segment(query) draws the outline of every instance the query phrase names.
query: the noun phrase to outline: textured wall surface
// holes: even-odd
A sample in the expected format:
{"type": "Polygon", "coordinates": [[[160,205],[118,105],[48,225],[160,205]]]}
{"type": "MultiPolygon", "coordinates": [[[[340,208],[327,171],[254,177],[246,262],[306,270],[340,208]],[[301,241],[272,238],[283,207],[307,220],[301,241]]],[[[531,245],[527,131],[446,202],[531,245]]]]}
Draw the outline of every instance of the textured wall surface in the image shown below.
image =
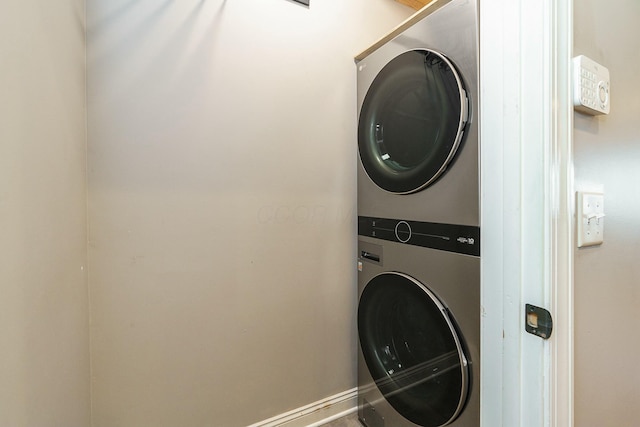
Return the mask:
{"type": "Polygon", "coordinates": [[[611,112],[609,116],[591,117],[575,113],[575,136],[574,141],[576,188],[586,190],[604,190],[605,224],[603,246],[577,249],[575,256],[575,397],[576,427],[605,426],[631,427],[637,425],[640,418],[640,372],[635,365],[634,356],[640,352],[640,335],[636,331],[640,301],[640,228],[637,221],[640,216],[640,125],[640,90],[636,84],[640,65],[640,29],[637,24],[640,13],[640,3],[634,0],[616,0],[604,3],[593,0],[582,0],[574,5],[574,55],[585,54],[608,68],[611,75],[611,112]]]}
{"type": "Polygon", "coordinates": [[[84,2],[80,0],[63,0],[52,2],[29,0],[3,0],[0,19],[0,426],[23,427],[86,427],[90,424],[89,381],[89,325],[86,268],[86,210],[85,59],[84,2]]]}
{"type": "Polygon", "coordinates": [[[92,309],[93,411],[95,427],[140,426],[244,426],[355,387],[355,350],[355,68],[353,56],[405,19],[412,10],[390,0],[312,1],[310,9],[288,0],[251,1],[247,0],[87,0],[88,44],[90,271],[92,309]]]}

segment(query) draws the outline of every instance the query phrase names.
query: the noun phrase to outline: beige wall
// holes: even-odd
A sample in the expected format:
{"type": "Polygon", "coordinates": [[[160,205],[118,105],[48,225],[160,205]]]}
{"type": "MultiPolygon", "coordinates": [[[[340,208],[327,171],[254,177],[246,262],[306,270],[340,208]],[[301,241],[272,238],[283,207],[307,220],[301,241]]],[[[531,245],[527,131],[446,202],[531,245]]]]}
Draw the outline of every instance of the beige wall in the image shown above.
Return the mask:
{"type": "Polygon", "coordinates": [[[84,3],[80,0],[62,0],[54,2],[30,0],[3,0],[0,18],[0,350],[0,426],[23,427],[87,427],[90,421],[88,305],[86,271],[86,216],[85,77],[84,3]]]}
{"type": "Polygon", "coordinates": [[[355,68],[352,57],[407,17],[412,10],[389,0],[312,0],[310,9],[286,0],[135,0],[88,0],[88,41],[90,273],[92,305],[93,401],[95,427],[140,426],[244,426],[355,387],[355,141],[355,68]]]}
{"type": "Polygon", "coordinates": [[[640,371],[635,360],[640,352],[640,335],[636,330],[639,322],[640,292],[640,228],[637,222],[640,216],[640,89],[637,84],[640,67],[640,26],[640,3],[636,0],[616,0],[605,2],[594,0],[582,0],[574,4],[574,55],[585,54],[609,68],[611,75],[611,115],[604,117],[592,117],[575,114],[575,174],[577,189],[604,189],[606,220],[603,246],[577,250],[575,261],[575,353],[576,427],[606,426],[627,427],[637,426],[640,419],[640,371]]]}

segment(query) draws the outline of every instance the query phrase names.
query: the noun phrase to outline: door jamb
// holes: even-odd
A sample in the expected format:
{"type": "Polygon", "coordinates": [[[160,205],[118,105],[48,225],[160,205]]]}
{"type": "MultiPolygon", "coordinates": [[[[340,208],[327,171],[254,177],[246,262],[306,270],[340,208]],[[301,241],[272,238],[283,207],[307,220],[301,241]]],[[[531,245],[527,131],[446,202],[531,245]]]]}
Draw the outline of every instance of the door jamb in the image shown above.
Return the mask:
{"type": "Polygon", "coordinates": [[[482,275],[481,412],[482,426],[528,426],[572,427],[573,422],[573,198],[571,76],[572,26],[572,0],[545,0],[538,2],[503,0],[481,0],[480,5],[480,25],[481,185],[482,275]],[[524,332],[524,306],[526,302],[549,308],[554,317],[555,330],[550,340],[543,341],[524,332]]]}

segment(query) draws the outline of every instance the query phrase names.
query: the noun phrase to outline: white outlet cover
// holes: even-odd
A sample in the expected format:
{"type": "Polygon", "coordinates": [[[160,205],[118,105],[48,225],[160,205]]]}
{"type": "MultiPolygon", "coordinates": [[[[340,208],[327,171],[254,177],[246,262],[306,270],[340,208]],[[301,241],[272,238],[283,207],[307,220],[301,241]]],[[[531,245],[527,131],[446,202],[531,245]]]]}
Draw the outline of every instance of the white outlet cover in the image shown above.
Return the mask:
{"type": "Polygon", "coordinates": [[[604,223],[604,196],[602,193],[590,192],[577,192],[577,210],[576,215],[578,247],[582,247],[599,245],[603,243],[604,223]]]}

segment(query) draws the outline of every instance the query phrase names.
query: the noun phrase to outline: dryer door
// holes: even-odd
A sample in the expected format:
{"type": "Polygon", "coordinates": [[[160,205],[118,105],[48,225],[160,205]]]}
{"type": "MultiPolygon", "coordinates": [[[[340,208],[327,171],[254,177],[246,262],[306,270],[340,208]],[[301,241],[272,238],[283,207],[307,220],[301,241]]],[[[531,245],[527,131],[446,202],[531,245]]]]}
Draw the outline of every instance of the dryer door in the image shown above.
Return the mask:
{"type": "Polygon", "coordinates": [[[453,421],[463,410],[469,390],[470,369],[463,348],[463,343],[448,311],[429,289],[413,278],[401,273],[384,273],[375,277],[366,285],[361,296],[358,311],[358,331],[362,352],[368,368],[381,393],[396,411],[414,423],[426,427],[444,426],[453,421]]]}
{"type": "Polygon", "coordinates": [[[434,51],[422,49],[405,52],[391,60],[376,76],[366,94],[360,113],[358,129],[358,143],[361,162],[368,175],[377,186],[392,193],[406,194],[418,191],[432,184],[445,170],[452,160],[460,144],[468,117],[468,99],[461,79],[453,64],[443,55],[434,51]]]}

